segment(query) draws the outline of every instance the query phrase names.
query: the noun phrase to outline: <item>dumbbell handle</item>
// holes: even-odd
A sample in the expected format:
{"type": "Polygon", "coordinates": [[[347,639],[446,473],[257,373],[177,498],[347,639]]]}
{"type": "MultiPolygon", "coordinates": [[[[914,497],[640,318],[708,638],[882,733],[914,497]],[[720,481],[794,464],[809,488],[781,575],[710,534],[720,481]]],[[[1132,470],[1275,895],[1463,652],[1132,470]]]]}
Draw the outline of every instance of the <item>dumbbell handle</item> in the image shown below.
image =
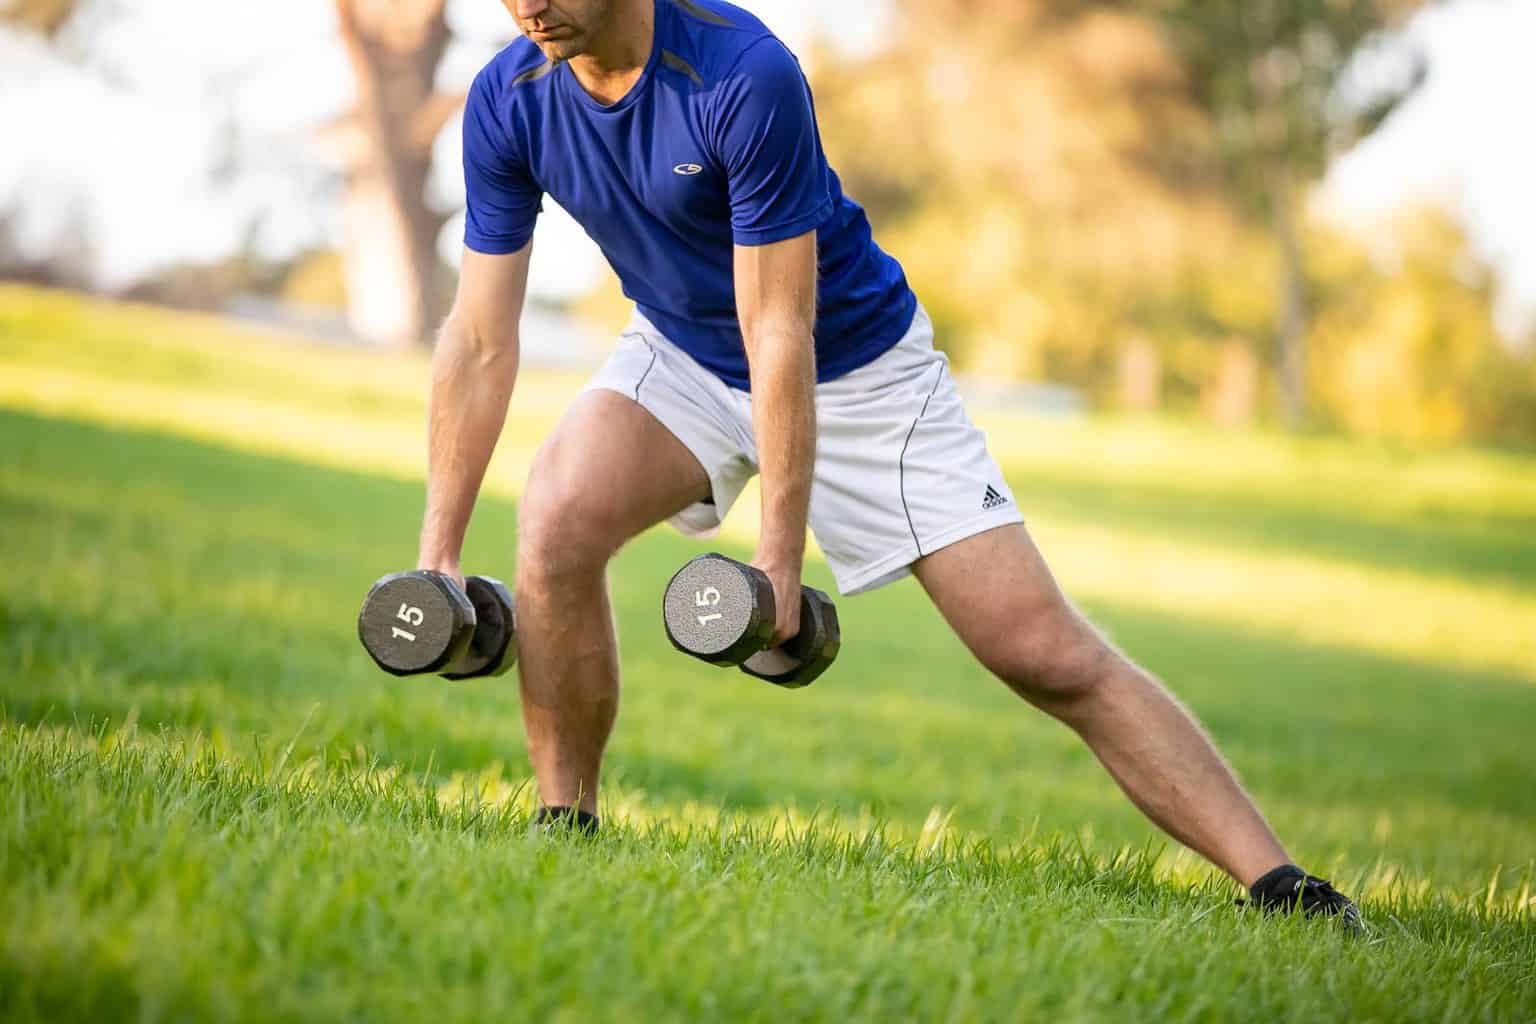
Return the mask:
{"type": "Polygon", "coordinates": [[[800,595],[799,631],[781,645],[770,645],[742,662],[740,668],[745,673],[782,687],[799,688],[810,685],[829,667],[840,649],[840,631],[835,606],[825,594],[802,584],[800,595]]]}
{"type": "Polygon", "coordinates": [[[759,650],[766,651],[780,650],[790,658],[803,659],[809,652],[805,649],[815,638],[815,624],[811,604],[814,599],[812,595],[818,595],[825,601],[825,595],[803,584],[799,591],[799,628],[796,634],[780,645],[774,645],[770,637],[777,624],[776,596],[771,580],[763,570],[749,564],[743,564],[744,568],[758,579],[761,590],[760,605],[763,617],[769,625],[768,637],[759,650]]]}

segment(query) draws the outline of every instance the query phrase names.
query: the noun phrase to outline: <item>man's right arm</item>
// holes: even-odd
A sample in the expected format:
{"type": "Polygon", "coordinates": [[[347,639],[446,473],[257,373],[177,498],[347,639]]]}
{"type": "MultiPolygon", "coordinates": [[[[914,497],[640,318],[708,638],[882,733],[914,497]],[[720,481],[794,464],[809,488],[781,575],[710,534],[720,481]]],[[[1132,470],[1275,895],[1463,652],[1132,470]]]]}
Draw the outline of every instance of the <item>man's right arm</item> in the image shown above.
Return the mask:
{"type": "Polygon", "coordinates": [[[512,254],[490,255],[465,249],[455,304],[440,333],[432,362],[432,379],[428,419],[429,462],[426,513],[421,535],[418,568],[439,571],[463,583],[460,557],[467,527],[490,459],[503,428],[519,365],[519,323],[525,299],[532,243],[512,254]]]}

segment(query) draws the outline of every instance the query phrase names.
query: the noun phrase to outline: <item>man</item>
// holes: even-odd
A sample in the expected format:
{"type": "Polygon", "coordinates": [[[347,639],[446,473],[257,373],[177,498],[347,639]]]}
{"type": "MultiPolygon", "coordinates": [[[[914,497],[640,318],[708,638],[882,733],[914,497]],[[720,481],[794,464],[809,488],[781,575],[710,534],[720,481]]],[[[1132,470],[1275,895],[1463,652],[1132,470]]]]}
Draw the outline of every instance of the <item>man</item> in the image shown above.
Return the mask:
{"type": "Polygon", "coordinates": [[[463,141],[468,213],[460,290],[434,356],[430,420],[430,476],[419,566],[459,578],[462,539],[513,390],[533,226],[546,192],[572,214],[603,249],[638,310],[616,351],[539,451],[521,505],[517,580],[522,706],[544,819],[595,829],[600,763],[618,709],[619,663],[604,570],[628,538],[665,519],[692,533],[716,527],[752,473],[762,474],[762,532],[753,562],[773,581],[779,642],[795,633],[806,528],[814,530],[844,594],[856,594],[914,574],[971,652],[1021,696],[1077,731],[1148,818],[1248,886],[1255,903],[1359,918],[1348,899],[1296,867],[1203,732],[1158,682],[1112,647],[1064,598],[1039,554],[982,435],[968,420],[926,317],[896,262],[875,245],[861,207],[845,197],[823,154],[809,88],[793,55],[753,16],[720,0],[502,0],[524,35],[480,72],[467,101],[463,141]]]}

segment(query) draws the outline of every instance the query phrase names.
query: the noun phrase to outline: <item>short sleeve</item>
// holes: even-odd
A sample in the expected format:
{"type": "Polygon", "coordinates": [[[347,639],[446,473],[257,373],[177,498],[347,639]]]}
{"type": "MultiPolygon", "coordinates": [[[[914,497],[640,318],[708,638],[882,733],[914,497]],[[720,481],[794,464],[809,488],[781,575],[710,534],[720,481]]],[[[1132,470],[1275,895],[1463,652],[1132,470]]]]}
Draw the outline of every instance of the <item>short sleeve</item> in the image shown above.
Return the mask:
{"type": "Polygon", "coordinates": [[[530,241],[541,206],[542,192],[517,154],[512,153],[498,112],[492,71],[489,67],[476,78],[466,100],[463,133],[463,157],[466,191],[465,245],[472,250],[491,256],[518,252],[530,241]]]}
{"type": "Polygon", "coordinates": [[[775,37],[765,37],[749,47],[721,87],[716,116],[716,156],[727,175],[734,242],[747,246],[764,245],[799,236],[820,226],[833,211],[826,167],[809,88],[796,59],[775,37]]]}

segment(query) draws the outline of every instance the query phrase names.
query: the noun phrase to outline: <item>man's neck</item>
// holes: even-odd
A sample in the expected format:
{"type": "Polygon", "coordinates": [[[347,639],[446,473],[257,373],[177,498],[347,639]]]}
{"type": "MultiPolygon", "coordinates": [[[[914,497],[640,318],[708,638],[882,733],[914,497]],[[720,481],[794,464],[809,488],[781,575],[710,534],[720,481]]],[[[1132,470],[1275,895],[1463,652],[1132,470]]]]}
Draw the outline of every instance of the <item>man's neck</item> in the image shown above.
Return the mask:
{"type": "Polygon", "coordinates": [[[585,53],[571,59],[569,63],[580,85],[598,102],[608,105],[616,103],[633,88],[649,62],[654,46],[655,20],[655,0],[617,0],[610,20],[585,53]]]}

